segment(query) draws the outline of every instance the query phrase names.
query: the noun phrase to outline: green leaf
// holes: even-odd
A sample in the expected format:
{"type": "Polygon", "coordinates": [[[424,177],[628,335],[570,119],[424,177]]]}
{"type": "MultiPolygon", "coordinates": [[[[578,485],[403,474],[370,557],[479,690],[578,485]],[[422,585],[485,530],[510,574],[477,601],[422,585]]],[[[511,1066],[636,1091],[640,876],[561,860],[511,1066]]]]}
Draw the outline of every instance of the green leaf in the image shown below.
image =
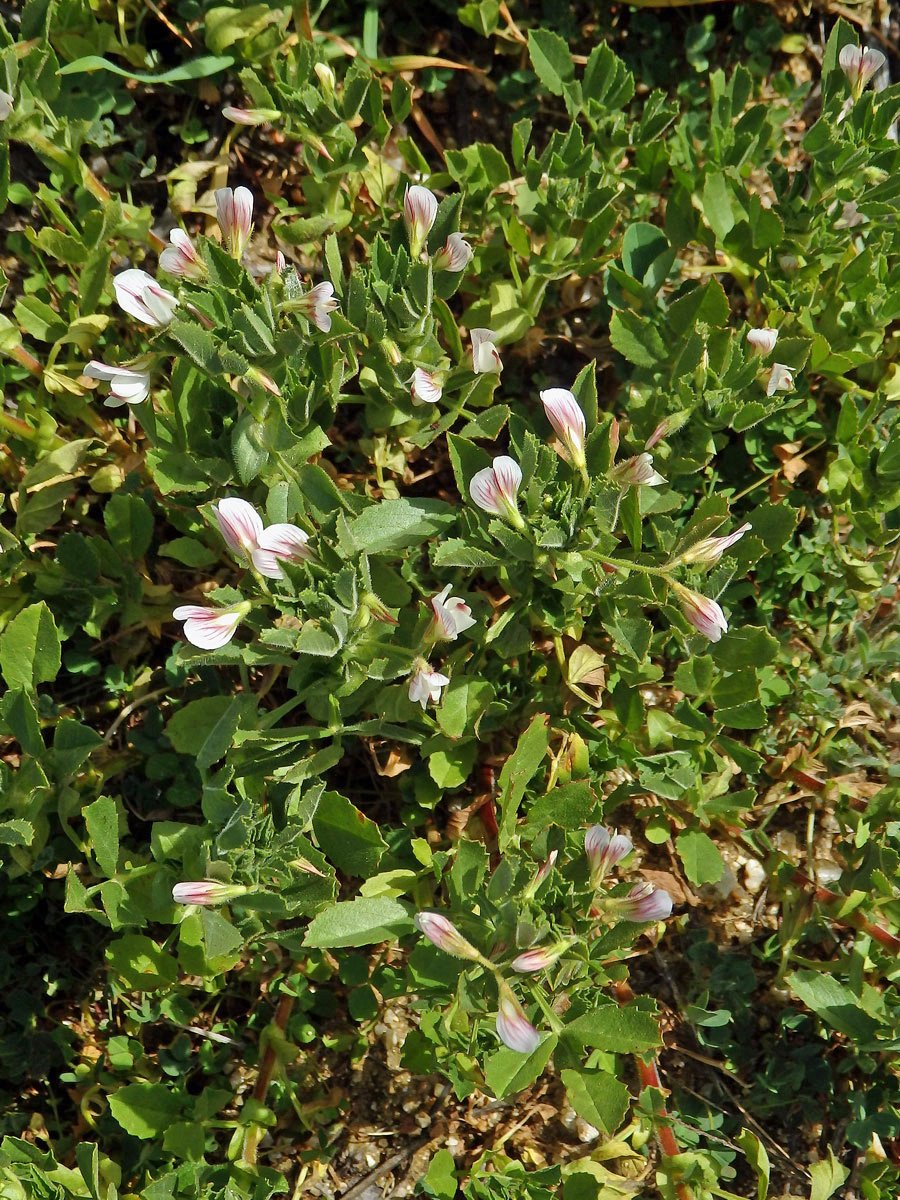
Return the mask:
{"type": "Polygon", "coordinates": [[[574,81],[574,63],[567,42],[557,34],[545,29],[533,29],[528,32],[528,50],[532,65],[539,79],[553,95],[562,96],[565,91],[565,85],[574,81]]]}
{"type": "Polygon", "coordinates": [[[205,770],[224,756],[231,745],[246,705],[246,697],[213,696],[190,702],[170,719],[166,725],[166,734],[177,751],[195,757],[198,768],[205,770]]]}
{"type": "Polygon", "coordinates": [[[628,361],[638,366],[652,368],[666,359],[666,348],[655,326],[648,320],[642,318],[627,310],[617,310],[613,314],[610,324],[610,340],[614,348],[628,361]]]}
{"type": "Polygon", "coordinates": [[[485,1060],[484,1069],[485,1081],[493,1093],[501,1099],[527,1088],[542,1074],[557,1044],[556,1035],[544,1035],[539,1045],[530,1055],[526,1056],[517,1051],[504,1047],[492,1054],[485,1060]]]}
{"type": "Polygon", "coordinates": [[[438,1200],[453,1200],[457,1193],[458,1187],[455,1165],[455,1161],[449,1150],[439,1149],[434,1155],[429,1164],[427,1172],[421,1182],[422,1189],[426,1194],[434,1197],[438,1200]]]}
{"type": "Polygon", "coordinates": [[[53,748],[53,760],[57,779],[73,775],[89,756],[92,750],[103,744],[103,738],[93,729],[70,718],[64,717],[59,720],[54,731],[53,748]]]}
{"type": "Polygon", "coordinates": [[[234,64],[233,56],[220,55],[189,57],[182,65],[155,75],[137,72],[132,69],[124,69],[97,55],[88,55],[70,62],[59,68],[59,75],[90,73],[98,70],[102,70],[147,84],[175,83],[205,78],[222,72],[234,64]]]}
{"type": "Polygon", "coordinates": [[[350,531],[360,550],[372,555],[419,545],[431,538],[443,533],[452,526],[456,519],[456,512],[452,506],[440,500],[400,498],[381,501],[367,508],[350,522],[350,531]]]}
{"type": "Polygon", "coordinates": [[[118,552],[127,560],[139,559],[148,551],[152,540],[154,524],[153,514],[144,500],[137,496],[119,491],[106,502],[103,515],[105,527],[110,540],[118,552]]]}
{"type": "Polygon", "coordinates": [[[617,1053],[642,1053],[657,1047],[662,1043],[657,1023],[652,1015],[631,1005],[620,1008],[613,1004],[599,1004],[595,1009],[577,1018],[565,1027],[564,1033],[582,1045],[617,1053]]]}
{"type": "Polygon", "coordinates": [[[326,790],[321,797],[313,821],[313,829],[319,846],[334,865],[347,874],[366,879],[375,873],[387,846],[376,825],[338,792],[326,790]]]}
{"type": "Polygon", "coordinates": [[[529,807],[527,817],[530,830],[543,829],[550,824],[555,824],[566,830],[579,828],[590,822],[597,806],[597,801],[587,781],[579,780],[554,788],[546,794],[537,798],[529,807]]]}
{"type": "Polygon", "coordinates": [[[687,877],[696,886],[707,883],[715,883],[721,879],[724,871],[724,862],[718,849],[710,837],[701,831],[688,829],[680,833],[676,839],[676,848],[683,863],[687,877]]]}
{"type": "Polygon", "coordinates": [[[21,687],[11,688],[0,698],[0,725],[17,741],[24,752],[39,759],[45,749],[39,719],[29,691],[21,687]]]}
{"type": "Polygon", "coordinates": [[[385,897],[367,899],[363,898],[337,903],[316,916],[309,925],[303,944],[315,948],[333,948],[362,946],[396,939],[412,932],[414,927],[408,908],[398,900],[385,897]]]}
{"type": "Polygon", "coordinates": [[[134,1083],[126,1085],[109,1096],[110,1109],[114,1118],[125,1131],[133,1136],[143,1139],[158,1138],[181,1113],[181,1102],[177,1095],[163,1084],[134,1083]]]}
{"type": "Polygon", "coordinates": [[[107,877],[114,877],[117,871],[119,848],[119,840],[118,827],[119,819],[116,801],[110,796],[101,796],[84,810],[86,826],[91,840],[94,856],[107,877]]]}
{"type": "Polygon", "coordinates": [[[577,1114],[594,1127],[611,1135],[620,1125],[630,1105],[630,1094],[627,1088],[609,1072],[565,1069],[561,1073],[562,1080],[566,1087],[571,1105],[577,1114]]]}
{"type": "Polygon", "coordinates": [[[173,985],[178,974],[175,960],[149,937],[137,934],[127,934],[110,944],[106,950],[106,960],[114,972],[127,988],[139,991],[153,991],[173,985]]]}
{"type": "Polygon", "coordinates": [[[159,556],[171,558],[187,566],[199,569],[211,566],[217,560],[217,556],[203,543],[197,539],[190,537],[180,537],[165,543],[159,547],[157,552],[159,556]]]}
{"type": "Polygon", "coordinates": [[[757,1176],[757,1200],[767,1200],[770,1177],[770,1161],[766,1150],[762,1142],[751,1130],[744,1128],[735,1140],[743,1151],[750,1167],[754,1170],[757,1176]]]}
{"type": "Polygon", "coordinates": [[[528,783],[546,757],[549,746],[549,716],[538,712],[520,737],[515,750],[504,765],[499,779],[500,792],[499,801],[502,813],[499,836],[499,845],[501,852],[508,846],[514,834],[519,805],[528,783]]]}
{"type": "Polygon", "coordinates": [[[61,664],[61,650],[59,634],[52,614],[46,604],[42,601],[26,608],[11,621],[0,639],[0,672],[9,688],[21,687],[32,691],[38,683],[54,681],[61,664]]]}
{"type": "Polygon", "coordinates": [[[728,631],[719,641],[711,647],[711,655],[719,667],[732,671],[739,671],[748,667],[762,667],[774,661],[778,652],[778,641],[763,628],[750,626],[740,626],[728,631]]]}
{"type": "Polygon", "coordinates": [[[804,1004],[828,1025],[858,1042],[867,1043],[873,1040],[880,1025],[876,1019],[861,1008],[859,999],[852,990],[843,984],[832,975],[810,970],[799,970],[786,975],[786,983],[804,1004]]]}
{"type": "Polygon", "coordinates": [[[449,737],[458,738],[465,732],[477,726],[477,720],[495,697],[495,690],[492,684],[484,680],[463,675],[455,677],[445,691],[442,704],[436,711],[437,721],[441,728],[449,737]]]}
{"type": "Polygon", "coordinates": [[[810,1200],[828,1200],[846,1180],[850,1174],[850,1169],[844,1166],[837,1161],[831,1146],[827,1146],[827,1159],[819,1161],[810,1165],[809,1170],[812,1181],[810,1200]]]}
{"type": "Polygon", "coordinates": [[[178,1158],[192,1162],[200,1162],[203,1158],[205,1146],[206,1130],[204,1124],[199,1121],[178,1121],[166,1128],[163,1138],[163,1149],[178,1158]]]}
{"type": "Polygon", "coordinates": [[[732,200],[732,192],[725,174],[717,169],[708,173],[704,184],[702,196],[702,208],[707,221],[721,243],[736,224],[736,217],[732,200]]]}

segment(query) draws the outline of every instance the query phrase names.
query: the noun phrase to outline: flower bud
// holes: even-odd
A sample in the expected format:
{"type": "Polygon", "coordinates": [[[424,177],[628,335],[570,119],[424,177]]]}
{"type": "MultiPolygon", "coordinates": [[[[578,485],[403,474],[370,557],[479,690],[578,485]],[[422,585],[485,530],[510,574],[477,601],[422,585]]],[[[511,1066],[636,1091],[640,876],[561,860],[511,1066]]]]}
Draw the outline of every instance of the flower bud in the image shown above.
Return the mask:
{"type": "Polygon", "coordinates": [[[591,887],[595,889],[599,887],[607,871],[625,858],[634,849],[631,841],[626,835],[612,834],[603,825],[595,825],[588,830],[585,836],[585,852],[589,862],[591,887]]]}
{"type": "Polygon", "coordinates": [[[429,189],[419,185],[407,185],[404,197],[404,217],[409,234],[411,259],[418,260],[437,215],[438,205],[437,199],[429,189]]]}
{"type": "Polygon", "coordinates": [[[504,1045],[513,1050],[525,1054],[531,1054],[539,1046],[541,1038],[539,1033],[529,1021],[522,1007],[508,983],[501,979],[498,983],[499,994],[496,1024],[497,1033],[504,1045]]]}
{"type": "Polygon", "coordinates": [[[433,944],[446,953],[473,961],[482,961],[482,956],[479,951],[466,940],[449,920],[440,914],[431,912],[418,912],[414,918],[414,924],[433,944]]]}
{"type": "Polygon", "coordinates": [[[572,462],[579,470],[585,467],[584,441],[586,426],[584,415],[572,392],[561,388],[551,388],[541,392],[540,396],[547,417],[554,431],[566,447],[572,462]]]}
{"type": "Polygon", "coordinates": [[[518,955],[510,964],[511,969],[522,974],[531,973],[546,970],[556,962],[574,943],[574,939],[566,939],[541,947],[533,948],[518,955]]]}
{"type": "Polygon", "coordinates": [[[721,608],[717,602],[679,584],[673,580],[672,585],[678,597],[684,616],[697,630],[713,642],[718,642],[723,634],[728,631],[728,624],[721,608]]]}
{"type": "Polygon", "coordinates": [[[282,115],[279,110],[271,109],[250,109],[230,105],[226,105],[221,110],[224,117],[233,123],[244,126],[256,126],[276,120],[282,115]]]}
{"type": "Polygon", "coordinates": [[[673,562],[685,565],[697,564],[707,566],[714,564],[721,558],[722,554],[739,540],[751,527],[751,523],[744,523],[732,534],[722,537],[710,537],[703,539],[679,555],[673,562]]]}
{"type": "Polygon", "coordinates": [[[533,899],[541,885],[547,877],[555,865],[558,858],[558,850],[552,850],[547,859],[538,870],[524,892],[523,897],[526,901],[533,899]]]}
{"type": "Polygon", "coordinates": [[[329,96],[333,94],[335,87],[336,78],[333,69],[325,63],[317,62],[313,68],[324,93],[329,96]]]}
{"type": "Polygon", "coordinates": [[[690,417],[690,412],[678,412],[670,415],[657,425],[645,444],[644,451],[649,451],[662,440],[677,432],[686,424],[690,417]]]}
{"type": "Polygon", "coordinates": [[[230,885],[209,881],[185,882],[176,884],[172,891],[173,900],[177,903],[194,905],[209,906],[220,904],[243,895],[250,891],[247,887],[239,885],[230,885]]]}

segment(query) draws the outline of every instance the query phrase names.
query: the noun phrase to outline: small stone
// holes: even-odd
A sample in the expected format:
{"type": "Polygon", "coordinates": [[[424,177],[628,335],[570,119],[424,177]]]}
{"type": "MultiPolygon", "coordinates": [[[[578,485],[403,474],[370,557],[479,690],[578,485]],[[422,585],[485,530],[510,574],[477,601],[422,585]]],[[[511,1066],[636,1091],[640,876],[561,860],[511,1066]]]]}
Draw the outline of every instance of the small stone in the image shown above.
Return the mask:
{"type": "Polygon", "coordinates": [[[758,893],[761,889],[766,879],[766,874],[763,866],[757,859],[749,859],[744,868],[744,885],[747,891],[752,894],[758,893]]]}

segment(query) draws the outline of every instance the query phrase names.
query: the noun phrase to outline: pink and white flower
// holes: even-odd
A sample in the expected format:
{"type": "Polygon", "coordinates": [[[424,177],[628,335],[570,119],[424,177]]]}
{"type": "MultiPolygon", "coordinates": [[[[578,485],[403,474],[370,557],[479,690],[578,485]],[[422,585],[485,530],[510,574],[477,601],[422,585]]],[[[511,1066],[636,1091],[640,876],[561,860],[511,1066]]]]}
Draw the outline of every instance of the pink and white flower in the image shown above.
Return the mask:
{"type": "Polygon", "coordinates": [[[465,269],[473,257],[472,248],[461,233],[456,232],[449,235],[443,248],[434,255],[432,262],[433,270],[444,270],[454,273],[459,273],[465,269]]]}
{"type": "Polygon", "coordinates": [[[665,478],[653,468],[653,455],[645,451],[638,455],[630,458],[615,466],[609,473],[611,479],[622,487],[637,486],[658,486],[666,482],[665,478]]]}
{"type": "Polygon", "coordinates": [[[556,962],[574,943],[574,939],[560,941],[541,947],[532,948],[517,956],[510,964],[511,969],[522,974],[546,970],[556,962]]]}
{"type": "Polygon", "coordinates": [[[250,610],[251,605],[245,601],[227,608],[215,609],[197,605],[183,605],[175,609],[173,613],[174,620],[184,621],[184,635],[191,644],[201,649],[212,650],[222,647],[232,639],[238,625],[250,610]]]}
{"type": "Polygon", "coordinates": [[[182,882],[175,885],[172,890],[172,897],[175,902],[181,904],[206,906],[217,905],[246,894],[249,888],[239,885],[231,885],[210,881],[199,881],[195,882],[182,882]]]}
{"type": "Polygon", "coordinates": [[[590,869],[590,885],[595,889],[599,887],[607,871],[628,856],[633,848],[633,844],[627,836],[611,832],[602,825],[594,825],[586,832],[584,846],[590,869]]]}
{"type": "Polygon", "coordinates": [[[142,403],[149,395],[151,383],[151,374],[149,370],[132,369],[108,365],[93,359],[84,370],[85,376],[110,383],[110,395],[104,402],[105,407],[119,407],[126,404],[131,405],[142,403]]]}
{"type": "Polygon", "coordinates": [[[499,352],[494,344],[497,336],[493,331],[487,328],[472,328],[470,332],[472,348],[473,371],[478,374],[494,372],[499,373],[502,369],[502,362],[499,352]]]}
{"type": "Polygon", "coordinates": [[[178,304],[177,298],[170,292],[159,285],[154,278],[142,269],[130,268],[114,276],[113,284],[118,304],[129,315],[153,327],[164,327],[170,323],[178,304]]]}
{"type": "Polygon", "coordinates": [[[751,346],[755,354],[762,356],[766,356],[773,352],[778,336],[778,330],[763,327],[750,329],[747,334],[747,341],[751,346]]]}
{"type": "Polygon", "coordinates": [[[218,189],[215,194],[217,221],[225,244],[232,256],[240,261],[248,242],[252,231],[253,203],[252,194],[248,188],[240,186],[235,189],[227,188],[218,189]]]}
{"type": "Polygon", "coordinates": [[[408,230],[410,243],[410,254],[413,260],[418,260],[437,215],[438,201],[434,194],[422,185],[407,185],[405,192],[403,205],[405,222],[408,230]]]}
{"type": "Polygon", "coordinates": [[[573,463],[576,467],[583,468],[585,464],[584,444],[586,425],[584,415],[572,392],[561,388],[551,388],[541,392],[540,396],[547,417],[556,434],[566,447],[573,463]]]}
{"type": "Polygon", "coordinates": [[[839,65],[851,84],[854,98],[858,98],[872,78],[885,64],[885,55],[876,49],[851,45],[845,45],[839,53],[838,61],[839,65]]]}
{"type": "Polygon", "coordinates": [[[440,914],[432,912],[418,912],[414,918],[414,925],[437,947],[450,955],[475,961],[482,961],[481,953],[463,937],[453,923],[440,914]]]}
{"type": "Polygon", "coordinates": [[[766,386],[766,395],[770,397],[777,391],[791,391],[794,387],[794,371],[781,363],[774,363],[770,371],[766,386]]]}
{"type": "Polygon", "coordinates": [[[721,608],[717,602],[679,584],[673,580],[672,585],[678,596],[684,616],[698,631],[713,642],[717,642],[728,629],[727,621],[721,608]]]}
{"type": "Polygon", "coordinates": [[[647,881],[642,881],[632,887],[627,896],[606,901],[606,907],[612,907],[623,919],[637,923],[647,923],[663,920],[671,915],[673,904],[671,896],[664,890],[655,887],[647,881]]]}
{"type": "Polygon", "coordinates": [[[422,368],[416,368],[413,374],[410,391],[413,402],[419,404],[423,403],[436,404],[442,396],[442,387],[437,373],[431,373],[422,368]]]}
{"type": "Polygon", "coordinates": [[[159,262],[160,268],[173,277],[203,278],[207,273],[207,268],[187,233],[176,227],[169,232],[169,245],[160,253],[159,262]]]}
{"type": "Polygon", "coordinates": [[[504,1045],[513,1050],[525,1054],[531,1054],[540,1045],[541,1035],[528,1020],[525,1012],[508,983],[503,980],[498,980],[498,1012],[496,1020],[497,1033],[504,1045]]]}
{"type": "Polygon", "coordinates": [[[331,313],[339,307],[338,301],[335,297],[333,284],[327,280],[315,286],[307,293],[293,302],[321,332],[329,333],[332,327],[331,313]]]}
{"type": "Polygon", "coordinates": [[[410,701],[414,703],[419,703],[424,710],[429,702],[438,703],[441,697],[442,689],[448,685],[450,681],[449,677],[433,670],[428,662],[420,658],[416,663],[408,684],[408,693],[410,701]]]}
{"type": "Polygon", "coordinates": [[[250,109],[226,104],[221,111],[223,116],[232,123],[244,126],[257,126],[275,120],[281,115],[279,111],[274,109],[250,109]]]}
{"type": "Polygon", "coordinates": [[[229,548],[238,555],[250,555],[258,546],[260,536],[263,532],[263,521],[256,509],[249,502],[237,497],[228,497],[211,506],[222,535],[229,548]]]}
{"type": "Polygon", "coordinates": [[[524,528],[524,522],[518,510],[517,501],[517,493],[522,481],[522,473],[518,464],[510,456],[502,455],[494,458],[492,466],[476,472],[469,484],[470,495],[475,504],[486,512],[503,517],[518,528],[524,528]]]}
{"type": "Polygon", "coordinates": [[[432,598],[431,603],[435,616],[435,626],[442,638],[453,641],[462,633],[476,624],[469,607],[462,598],[449,595],[452,585],[448,584],[442,591],[432,598]]]}
{"type": "Polygon", "coordinates": [[[679,555],[676,561],[683,564],[689,564],[712,565],[720,559],[723,553],[738,541],[748,531],[752,528],[750,522],[746,522],[730,535],[719,537],[710,537],[703,539],[690,548],[679,555]]]}
{"type": "Polygon", "coordinates": [[[276,251],[275,270],[278,275],[283,275],[286,269],[286,259],[284,253],[280,250],[276,251]]]}
{"type": "Polygon", "coordinates": [[[251,551],[252,562],[261,575],[274,579],[283,579],[283,574],[279,562],[284,561],[295,563],[312,560],[313,556],[307,545],[309,538],[304,531],[289,523],[275,523],[264,529],[258,536],[256,546],[251,551]]]}

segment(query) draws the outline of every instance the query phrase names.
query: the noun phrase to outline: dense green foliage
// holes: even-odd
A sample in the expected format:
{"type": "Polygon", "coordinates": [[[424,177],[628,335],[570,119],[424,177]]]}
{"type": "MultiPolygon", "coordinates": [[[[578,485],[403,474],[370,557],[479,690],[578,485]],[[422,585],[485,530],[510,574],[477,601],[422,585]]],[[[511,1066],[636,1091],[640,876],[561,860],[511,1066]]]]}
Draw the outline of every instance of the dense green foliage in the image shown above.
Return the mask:
{"type": "Polygon", "coordinates": [[[807,41],[750,6],[698,20],[637,10],[604,28],[575,6],[475,3],[434,13],[434,30],[355,6],[137,7],[31,0],[0,25],[0,188],[6,233],[0,468],[8,489],[0,517],[0,838],[7,933],[0,968],[8,1002],[0,1197],[255,1200],[321,1187],[355,1109],[350,1065],[376,1054],[384,1014],[403,1012],[402,1070],[446,1081],[447,1104],[478,1096],[507,1100],[550,1078],[588,1135],[528,1157],[493,1139],[435,1153],[415,1186],[432,1197],[678,1198],[851,1195],[890,1200],[900,1185],[898,790],[900,439],[897,323],[900,318],[900,88],[853,80],[854,29],[834,23],[814,85],[784,70],[807,41]]]}

